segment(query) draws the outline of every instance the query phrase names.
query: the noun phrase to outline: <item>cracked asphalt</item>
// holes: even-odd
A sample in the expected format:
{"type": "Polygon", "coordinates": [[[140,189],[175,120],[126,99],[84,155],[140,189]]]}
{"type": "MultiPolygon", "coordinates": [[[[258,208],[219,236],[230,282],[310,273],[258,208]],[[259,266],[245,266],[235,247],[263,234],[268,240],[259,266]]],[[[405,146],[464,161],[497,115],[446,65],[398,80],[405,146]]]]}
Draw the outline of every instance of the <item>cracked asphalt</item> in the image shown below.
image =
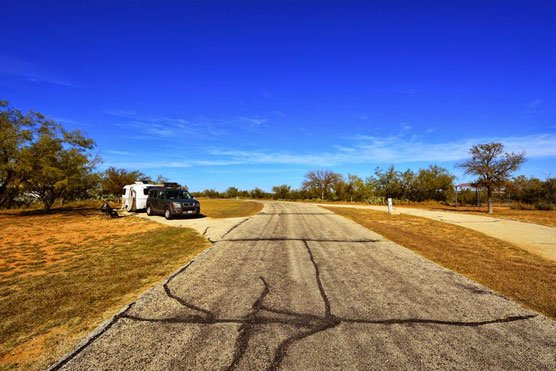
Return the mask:
{"type": "Polygon", "coordinates": [[[410,369],[556,369],[556,322],[549,319],[455,273],[439,266],[349,220],[314,205],[279,202],[266,203],[262,212],[237,224],[221,235],[208,250],[160,284],[151,289],[99,328],[52,368],[72,370],[198,369],[207,370],[315,370],[332,369],[355,370],[410,369]]]}

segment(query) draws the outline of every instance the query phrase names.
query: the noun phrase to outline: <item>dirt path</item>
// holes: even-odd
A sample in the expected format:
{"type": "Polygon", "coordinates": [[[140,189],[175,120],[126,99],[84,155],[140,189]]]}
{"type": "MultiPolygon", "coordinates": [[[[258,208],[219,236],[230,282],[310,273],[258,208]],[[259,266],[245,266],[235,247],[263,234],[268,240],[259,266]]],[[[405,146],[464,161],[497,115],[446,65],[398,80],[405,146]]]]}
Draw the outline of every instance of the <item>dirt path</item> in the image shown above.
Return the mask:
{"type": "MultiPolygon", "coordinates": [[[[484,216],[450,212],[415,209],[403,207],[399,208],[394,207],[394,213],[402,213],[436,220],[465,227],[514,244],[530,252],[549,259],[556,261],[556,228],[534,224],[491,217],[484,216]]],[[[334,207],[341,207],[376,210],[387,212],[387,206],[359,205],[345,205],[323,204],[321,206],[334,207]]]]}
{"type": "Polygon", "coordinates": [[[521,369],[552,370],[556,369],[556,323],[451,271],[445,269],[343,217],[313,205],[274,202],[265,204],[263,212],[246,219],[218,236],[212,247],[159,285],[151,289],[98,329],[53,369],[82,370],[98,369],[123,370],[201,369],[220,370],[321,370],[344,369],[376,370],[389,369],[521,369]]]}

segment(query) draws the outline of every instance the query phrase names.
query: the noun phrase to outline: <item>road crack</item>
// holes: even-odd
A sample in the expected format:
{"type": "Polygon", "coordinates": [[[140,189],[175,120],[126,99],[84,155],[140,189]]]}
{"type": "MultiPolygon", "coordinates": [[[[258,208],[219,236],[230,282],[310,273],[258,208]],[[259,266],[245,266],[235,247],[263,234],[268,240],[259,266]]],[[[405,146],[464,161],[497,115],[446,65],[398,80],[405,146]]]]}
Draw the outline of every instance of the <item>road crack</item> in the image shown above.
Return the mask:
{"type": "Polygon", "coordinates": [[[232,227],[225,233],[221,236],[222,239],[227,235],[233,231],[235,229],[250,219],[251,218],[246,218],[232,227]]]}
{"type": "MultiPolygon", "coordinates": [[[[251,306],[251,310],[244,317],[234,318],[219,317],[211,311],[200,307],[187,301],[173,292],[170,286],[171,282],[192,264],[194,260],[170,276],[163,285],[164,292],[168,298],[196,313],[163,318],[146,318],[128,313],[134,302],[117,315],[100,331],[92,336],[71,354],[54,365],[50,370],[57,370],[61,368],[101,336],[120,320],[167,324],[202,325],[224,324],[239,325],[232,360],[227,370],[233,370],[237,369],[248,352],[251,340],[254,334],[265,326],[272,325],[281,325],[293,328],[294,333],[281,341],[268,361],[267,370],[273,371],[279,369],[291,348],[297,343],[312,336],[344,324],[349,325],[377,325],[382,326],[407,325],[474,327],[505,323],[531,319],[538,315],[511,316],[479,321],[452,321],[436,319],[418,318],[404,318],[382,319],[353,318],[337,316],[332,313],[332,308],[321,277],[321,269],[308,242],[337,242],[350,243],[357,242],[366,243],[378,240],[336,240],[272,238],[262,238],[258,239],[234,239],[222,240],[228,242],[267,241],[302,241],[314,269],[314,277],[323,305],[324,315],[317,315],[292,311],[284,309],[276,309],[264,304],[265,298],[272,293],[270,283],[262,276],[258,277],[263,285],[262,290],[251,306]]],[[[247,220],[245,219],[227,232],[223,237],[247,220]]]]}

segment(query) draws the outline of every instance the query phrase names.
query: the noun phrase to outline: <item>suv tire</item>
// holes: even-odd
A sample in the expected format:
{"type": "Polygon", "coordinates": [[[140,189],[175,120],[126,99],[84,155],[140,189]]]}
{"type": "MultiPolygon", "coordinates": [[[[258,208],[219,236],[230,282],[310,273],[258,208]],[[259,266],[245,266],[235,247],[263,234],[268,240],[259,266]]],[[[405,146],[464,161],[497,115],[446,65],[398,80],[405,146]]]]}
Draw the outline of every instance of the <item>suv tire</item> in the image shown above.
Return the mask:
{"type": "Polygon", "coordinates": [[[168,220],[172,219],[172,214],[170,209],[168,208],[166,208],[164,214],[165,218],[168,220]]]}
{"type": "Polygon", "coordinates": [[[149,204],[149,206],[147,206],[146,213],[148,216],[152,216],[153,214],[152,208],[149,204]]]}

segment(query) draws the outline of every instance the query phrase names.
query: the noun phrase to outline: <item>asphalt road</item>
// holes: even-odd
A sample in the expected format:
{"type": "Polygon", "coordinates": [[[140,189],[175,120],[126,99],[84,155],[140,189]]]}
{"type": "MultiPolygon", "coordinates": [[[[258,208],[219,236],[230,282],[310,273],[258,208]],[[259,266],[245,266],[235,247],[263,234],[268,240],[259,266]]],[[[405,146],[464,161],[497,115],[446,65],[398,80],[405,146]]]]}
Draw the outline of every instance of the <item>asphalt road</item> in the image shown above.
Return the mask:
{"type": "Polygon", "coordinates": [[[105,324],[56,365],[53,369],[127,369],[269,370],[280,369],[312,370],[455,369],[556,369],[556,322],[549,319],[433,263],[340,216],[313,205],[289,203],[268,203],[262,212],[227,231],[200,257],[148,292],[105,324]]]}

